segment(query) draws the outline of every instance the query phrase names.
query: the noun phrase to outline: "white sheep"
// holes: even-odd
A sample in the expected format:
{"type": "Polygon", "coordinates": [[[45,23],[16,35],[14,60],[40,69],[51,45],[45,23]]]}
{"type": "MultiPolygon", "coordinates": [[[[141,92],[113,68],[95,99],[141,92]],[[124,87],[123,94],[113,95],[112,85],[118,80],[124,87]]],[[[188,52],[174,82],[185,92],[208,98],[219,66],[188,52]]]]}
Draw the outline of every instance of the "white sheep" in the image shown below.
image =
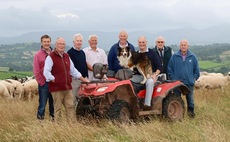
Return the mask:
{"type": "Polygon", "coordinates": [[[13,98],[14,92],[14,88],[12,84],[6,80],[1,80],[0,82],[5,85],[5,87],[7,88],[9,95],[10,93],[11,98],[13,98]]]}
{"type": "Polygon", "coordinates": [[[14,99],[18,100],[22,99],[23,89],[22,85],[19,81],[11,79],[6,79],[6,81],[11,83],[14,89],[14,91],[13,95],[14,99]]]}
{"type": "Polygon", "coordinates": [[[12,99],[12,97],[9,93],[7,87],[6,88],[5,84],[2,83],[2,80],[0,83],[0,97],[5,99],[10,100],[12,99]]]}
{"type": "Polygon", "coordinates": [[[225,76],[221,73],[212,73],[204,72],[200,72],[200,76],[219,76],[223,77],[225,76]]]}
{"type": "Polygon", "coordinates": [[[205,76],[200,76],[200,77],[195,83],[195,88],[199,89],[200,88],[205,89],[203,88],[210,89],[215,89],[220,88],[222,90],[222,94],[224,91],[224,87],[228,86],[228,80],[230,80],[230,77],[228,76],[213,75],[209,76],[211,75],[203,75],[205,76]]]}
{"type": "Polygon", "coordinates": [[[32,79],[32,80],[24,82],[23,84],[22,82],[23,90],[24,90],[23,93],[23,98],[24,100],[28,100],[31,101],[35,94],[36,96],[38,93],[38,84],[36,80],[37,79],[32,79]]]}

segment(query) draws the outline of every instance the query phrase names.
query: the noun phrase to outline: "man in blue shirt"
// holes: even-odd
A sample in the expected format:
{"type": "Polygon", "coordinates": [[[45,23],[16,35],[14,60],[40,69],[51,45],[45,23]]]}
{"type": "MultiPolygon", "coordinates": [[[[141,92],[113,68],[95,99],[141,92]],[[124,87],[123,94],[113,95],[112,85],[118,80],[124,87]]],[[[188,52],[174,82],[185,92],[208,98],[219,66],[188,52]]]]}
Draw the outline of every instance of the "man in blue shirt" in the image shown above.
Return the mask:
{"type": "Polygon", "coordinates": [[[191,118],[194,118],[195,117],[194,108],[194,95],[193,93],[195,81],[196,80],[199,78],[200,74],[199,66],[198,61],[196,55],[189,50],[189,44],[187,40],[183,39],[180,43],[180,49],[178,52],[174,53],[170,59],[168,66],[168,74],[170,79],[173,80],[179,80],[183,82],[190,90],[191,91],[190,93],[186,95],[187,104],[187,108],[188,114],[191,118]]]}
{"type": "Polygon", "coordinates": [[[114,72],[115,74],[118,70],[124,68],[122,67],[121,67],[117,58],[118,53],[118,49],[119,47],[121,48],[128,47],[126,46],[131,47],[129,48],[133,51],[135,51],[134,46],[130,43],[127,41],[128,37],[128,35],[126,31],[122,30],[121,32],[120,30],[119,37],[119,41],[113,45],[110,49],[109,53],[108,54],[108,60],[109,70],[115,71],[114,72]]]}

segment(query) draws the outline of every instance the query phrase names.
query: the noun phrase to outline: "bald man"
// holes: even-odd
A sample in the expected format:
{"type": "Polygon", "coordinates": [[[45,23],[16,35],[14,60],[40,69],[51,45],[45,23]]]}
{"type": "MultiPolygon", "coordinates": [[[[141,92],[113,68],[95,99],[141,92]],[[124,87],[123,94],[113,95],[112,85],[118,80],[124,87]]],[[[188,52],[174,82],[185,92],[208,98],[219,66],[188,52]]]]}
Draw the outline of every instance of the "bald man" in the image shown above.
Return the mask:
{"type": "Polygon", "coordinates": [[[154,88],[154,84],[157,80],[157,76],[161,73],[162,67],[159,58],[155,52],[147,47],[147,40],[145,36],[140,36],[138,39],[138,44],[139,48],[138,52],[141,53],[145,53],[151,62],[152,68],[152,72],[153,70],[151,77],[147,79],[145,85],[139,85],[142,80],[143,80],[143,76],[138,73],[138,72],[134,74],[132,78],[130,79],[134,86],[136,94],[137,93],[145,87],[146,89],[146,93],[144,103],[144,110],[151,110],[152,104],[152,96],[154,88]]]}
{"type": "MultiPolygon", "coordinates": [[[[180,41],[180,50],[173,54],[169,62],[168,67],[168,74],[170,79],[173,80],[179,80],[183,82],[190,90],[191,91],[190,93],[186,95],[187,105],[187,113],[189,117],[193,118],[195,117],[194,106],[194,95],[193,93],[195,81],[199,78],[200,74],[199,66],[198,61],[196,55],[189,50],[189,45],[188,40],[184,39],[180,41]]],[[[178,90],[175,90],[176,93],[180,94],[182,93],[178,90]]]]}

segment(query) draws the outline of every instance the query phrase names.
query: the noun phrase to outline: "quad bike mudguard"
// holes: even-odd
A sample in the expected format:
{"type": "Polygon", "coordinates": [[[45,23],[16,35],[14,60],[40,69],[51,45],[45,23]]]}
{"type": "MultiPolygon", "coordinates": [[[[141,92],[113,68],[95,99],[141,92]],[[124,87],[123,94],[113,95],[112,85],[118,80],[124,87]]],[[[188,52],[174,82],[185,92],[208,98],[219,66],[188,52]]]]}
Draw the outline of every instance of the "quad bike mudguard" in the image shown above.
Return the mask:
{"type": "MultiPolygon", "coordinates": [[[[86,83],[81,85],[78,93],[80,94],[78,95],[89,96],[99,96],[103,95],[107,93],[113,92],[114,90],[120,86],[127,85],[129,85],[132,89],[133,91],[133,87],[131,82],[129,81],[131,80],[123,80],[121,81],[119,80],[112,79],[110,80],[102,82],[104,81],[95,81],[90,83],[86,83]]],[[[134,95],[134,92],[129,93],[132,95],[134,95]]]]}
{"type": "MultiPolygon", "coordinates": [[[[164,98],[165,97],[170,93],[168,92],[172,92],[175,89],[180,89],[180,91],[181,91],[183,95],[188,95],[186,94],[190,93],[190,91],[182,82],[178,81],[165,81],[165,82],[158,85],[154,87],[154,89],[152,97],[153,98],[160,96],[164,98]]],[[[142,90],[136,95],[140,98],[145,98],[145,96],[146,90],[142,90]]]]}
{"type": "Polygon", "coordinates": [[[88,98],[90,101],[90,103],[92,99],[99,98],[107,98],[105,99],[109,101],[109,105],[113,103],[113,101],[118,100],[116,99],[127,101],[125,102],[130,102],[131,97],[132,98],[136,98],[137,100],[137,96],[135,94],[132,84],[130,80],[123,80],[121,81],[110,77],[108,81],[97,81],[89,83],[83,84],[81,85],[78,93],[80,97],[84,98],[88,98]]]}
{"type": "MultiPolygon", "coordinates": [[[[154,89],[152,97],[152,109],[154,110],[158,110],[159,114],[162,114],[163,112],[163,103],[165,98],[170,95],[171,96],[175,96],[175,97],[179,95],[180,97],[180,94],[175,94],[174,90],[177,89],[178,89],[183,93],[181,94],[186,95],[191,92],[190,91],[182,82],[176,80],[176,81],[171,80],[167,80],[154,87],[154,89]]],[[[137,93],[138,97],[144,99],[145,97],[146,90],[141,90],[138,94],[137,93]]]]}

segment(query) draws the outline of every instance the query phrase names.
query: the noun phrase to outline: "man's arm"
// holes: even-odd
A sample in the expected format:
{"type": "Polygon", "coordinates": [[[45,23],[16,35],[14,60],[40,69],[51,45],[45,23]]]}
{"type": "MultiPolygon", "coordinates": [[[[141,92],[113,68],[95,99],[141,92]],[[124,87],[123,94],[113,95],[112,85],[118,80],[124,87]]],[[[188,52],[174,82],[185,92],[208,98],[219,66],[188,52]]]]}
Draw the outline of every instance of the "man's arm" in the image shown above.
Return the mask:
{"type": "Polygon", "coordinates": [[[45,59],[45,64],[43,74],[45,77],[47,82],[53,81],[54,83],[55,78],[51,73],[52,68],[53,66],[53,62],[50,56],[47,56],[46,61],[45,59]]]}

